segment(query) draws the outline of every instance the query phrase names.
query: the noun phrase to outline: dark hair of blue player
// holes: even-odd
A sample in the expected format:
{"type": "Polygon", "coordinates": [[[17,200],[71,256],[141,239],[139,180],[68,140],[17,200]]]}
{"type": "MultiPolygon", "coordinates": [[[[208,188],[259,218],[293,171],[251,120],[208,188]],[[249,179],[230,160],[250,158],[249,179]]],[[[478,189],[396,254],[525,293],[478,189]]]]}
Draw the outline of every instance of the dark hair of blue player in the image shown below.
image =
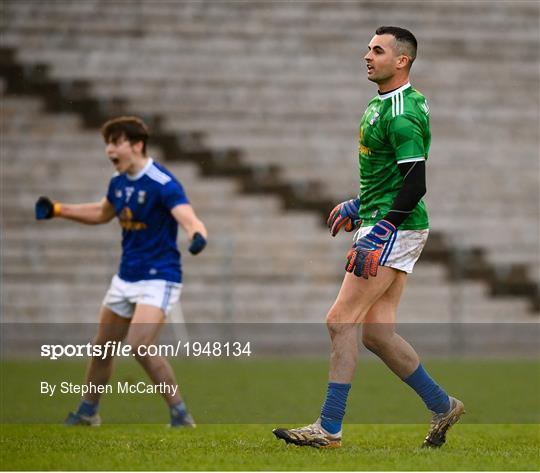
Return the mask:
{"type": "Polygon", "coordinates": [[[414,35],[408,30],[403,28],[392,26],[382,26],[376,29],[375,35],[391,34],[396,40],[396,49],[398,53],[408,56],[410,60],[409,63],[409,69],[416,57],[418,44],[414,35]]]}
{"type": "Polygon", "coordinates": [[[112,142],[116,142],[122,138],[124,138],[129,141],[131,145],[141,142],[143,143],[142,154],[146,156],[146,146],[149,136],[148,126],[139,118],[134,116],[121,116],[108,121],[101,127],[101,133],[106,144],[112,142]]]}

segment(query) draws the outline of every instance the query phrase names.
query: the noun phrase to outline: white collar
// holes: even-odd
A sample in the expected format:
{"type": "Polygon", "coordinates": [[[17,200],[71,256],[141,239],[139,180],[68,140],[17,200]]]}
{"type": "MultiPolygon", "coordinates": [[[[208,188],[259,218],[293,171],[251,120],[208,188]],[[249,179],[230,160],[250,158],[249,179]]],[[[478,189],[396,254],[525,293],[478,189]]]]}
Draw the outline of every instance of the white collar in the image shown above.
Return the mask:
{"type": "Polygon", "coordinates": [[[127,173],[126,174],[127,179],[133,181],[137,180],[143,176],[153,164],[155,162],[154,161],[150,156],[147,163],[138,173],[134,175],[131,175],[127,173]]]}
{"type": "Polygon", "coordinates": [[[411,87],[411,86],[410,82],[407,82],[407,83],[397,89],[387,93],[378,95],[379,99],[384,100],[388,98],[392,97],[398,94],[411,87]]]}

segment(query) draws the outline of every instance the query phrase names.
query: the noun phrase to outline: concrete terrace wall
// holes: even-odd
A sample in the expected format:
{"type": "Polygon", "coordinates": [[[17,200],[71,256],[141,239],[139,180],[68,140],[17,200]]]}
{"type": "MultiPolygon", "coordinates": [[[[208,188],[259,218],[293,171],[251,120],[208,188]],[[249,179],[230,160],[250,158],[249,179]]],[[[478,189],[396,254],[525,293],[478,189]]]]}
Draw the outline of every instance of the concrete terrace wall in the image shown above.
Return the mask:
{"type": "MultiPolygon", "coordinates": [[[[538,232],[522,230],[525,222],[538,218],[538,4],[528,2],[466,3],[292,2],[135,2],[128,10],[120,3],[89,0],[82,2],[4,2],[1,24],[2,45],[16,47],[21,62],[50,64],[53,78],[89,80],[97,98],[124,97],[136,113],[162,113],[167,130],[204,130],[212,147],[233,146],[245,150],[248,162],[279,164],[287,178],[300,184],[316,178],[336,203],[357,193],[357,123],[376,87],[366,81],[362,55],[376,25],[392,23],[410,27],[418,37],[421,51],[413,69],[412,83],[429,97],[434,141],[429,162],[428,198],[432,228],[442,230],[462,244],[486,247],[495,262],[525,262],[538,271],[538,232]]],[[[74,115],[48,115],[38,100],[3,98],[3,146],[4,228],[4,315],[25,320],[93,320],[119,253],[118,229],[113,226],[87,229],[68,222],[33,223],[31,209],[36,196],[47,192],[59,199],[83,201],[102,197],[110,171],[97,132],[84,131],[74,115]]],[[[168,164],[184,183],[195,206],[214,237],[207,251],[196,258],[185,256],[186,280],[182,301],[187,320],[322,320],[338,291],[348,238],[331,239],[314,214],[282,211],[275,197],[241,197],[230,179],[202,179],[191,164],[168,164]]],[[[530,320],[524,302],[515,299],[491,300],[479,282],[461,287],[448,282],[441,266],[421,263],[410,280],[401,308],[400,320],[450,320],[456,297],[460,298],[465,320],[530,320]]]]}

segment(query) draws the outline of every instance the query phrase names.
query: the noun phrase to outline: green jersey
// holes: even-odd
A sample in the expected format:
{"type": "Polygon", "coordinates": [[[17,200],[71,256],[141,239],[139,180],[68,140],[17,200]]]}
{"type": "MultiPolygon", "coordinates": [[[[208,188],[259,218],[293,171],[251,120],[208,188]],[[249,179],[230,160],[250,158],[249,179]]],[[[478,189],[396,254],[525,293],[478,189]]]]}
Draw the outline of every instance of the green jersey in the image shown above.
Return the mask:
{"type": "MultiPolygon", "coordinates": [[[[429,109],[425,97],[407,83],[398,89],[378,96],[371,100],[361,120],[360,127],[359,161],[360,175],[360,204],[359,216],[362,220],[362,226],[371,226],[387,214],[403,183],[403,178],[398,167],[398,163],[427,160],[431,139],[429,120],[429,109]]],[[[398,228],[407,230],[425,229],[429,227],[428,217],[425,203],[421,200],[410,215],[398,228]]]]}

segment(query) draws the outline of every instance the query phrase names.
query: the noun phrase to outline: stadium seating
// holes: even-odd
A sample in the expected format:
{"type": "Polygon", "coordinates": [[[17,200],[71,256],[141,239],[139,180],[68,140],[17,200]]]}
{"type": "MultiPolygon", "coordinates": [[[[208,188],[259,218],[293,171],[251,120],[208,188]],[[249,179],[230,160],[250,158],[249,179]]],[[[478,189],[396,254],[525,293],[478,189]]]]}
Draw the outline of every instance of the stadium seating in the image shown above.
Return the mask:
{"type": "Polygon", "coordinates": [[[486,246],[495,260],[516,261],[538,264],[538,233],[519,231],[520,222],[538,216],[538,96],[537,3],[511,2],[488,7],[414,3],[382,9],[372,2],[315,4],[260,2],[256,5],[204,2],[143,2],[132,8],[106,4],[107,15],[98,13],[105,3],[96,0],[82,3],[51,2],[37,7],[32,3],[8,2],[3,27],[4,42],[15,45],[22,61],[50,63],[54,77],[90,80],[97,97],[125,97],[138,112],[164,114],[167,129],[207,130],[209,145],[241,147],[253,162],[278,163],[291,180],[320,179],[336,199],[354,194],[356,187],[356,125],[367,101],[374,93],[374,87],[365,81],[362,53],[376,23],[406,23],[419,37],[420,53],[413,72],[414,83],[430,98],[434,137],[429,170],[430,193],[428,197],[433,225],[457,236],[464,244],[486,246]],[[486,10],[481,23],[471,27],[470,9],[486,10]],[[501,22],[514,33],[502,40],[497,33],[501,22]],[[474,222],[476,231],[463,231],[474,222]]]}
{"type": "MultiPolygon", "coordinates": [[[[4,173],[4,290],[3,313],[8,321],[53,321],[88,322],[93,320],[116,264],[119,253],[119,230],[115,223],[98,227],[85,227],[65,221],[39,222],[33,220],[33,203],[36,196],[44,193],[70,201],[100,199],[110,173],[110,167],[102,152],[102,144],[97,132],[83,131],[74,115],[51,115],[42,111],[37,99],[4,98],[4,151],[11,161],[4,173]]],[[[233,181],[221,179],[201,179],[192,165],[173,165],[172,169],[184,182],[194,205],[214,236],[208,249],[196,259],[188,254],[184,259],[186,278],[183,305],[186,321],[235,321],[254,322],[301,321],[320,322],[338,290],[343,255],[348,245],[347,238],[332,240],[313,215],[304,212],[282,213],[275,198],[245,197],[237,194],[233,181]]],[[[526,302],[511,300],[489,300],[481,284],[461,286],[446,282],[443,266],[422,263],[411,280],[402,305],[403,321],[451,321],[457,299],[463,304],[461,313],[476,320],[528,321],[526,302]]]]}
{"type": "MultiPolygon", "coordinates": [[[[139,2],[129,10],[119,4],[90,0],[83,2],[6,2],[1,22],[2,45],[14,47],[21,63],[47,63],[52,78],[89,81],[95,98],[123,98],[132,110],[144,115],[160,114],[166,131],[203,131],[210,148],[240,147],[248,163],[278,165],[288,181],[301,183],[316,178],[336,203],[357,192],[356,125],[375,88],[364,79],[363,52],[376,24],[401,23],[417,33],[421,51],[413,70],[413,83],[430,98],[434,139],[429,164],[428,197],[432,226],[463,246],[483,246],[494,263],[525,263],[534,275],[539,269],[538,233],[522,231],[523,222],[538,218],[538,55],[536,37],[538,5],[523,2],[503,3],[492,7],[414,3],[384,8],[373,2],[343,3],[301,3],[139,2]],[[481,23],[471,26],[467,8],[487,9],[481,23]],[[513,35],[503,41],[496,33],[502,19],[513,35]]],[[[97,130],[85,131],[76,114],[47,114],[39,99],[4,97],[3,102],[4,137],[2,154],[9,166],[4,166],[4,313],[9,319],[92,321],[120,251],[116,226],[81,228],[68,222],[33,223],[31,212],[34,198],[41,193],[75,201],[101,198],[110,172],[97,130]],[[31,286],[35,297],[26,296],[31,286]]],[[[196,165],[166,162],[185,184],[192,201],[214,236],[210,246],[200,257],[185,256],[186,283],[182,300],[187,320],[222,321],[321,321],[338,290],[347,238],[331,239],[313,212],[283,212],[277,197],[240,195],[234,180],[200,176],[196,165]]],[[[531,321],[525,299],[491,299],[483,283],[449,283],[443,266],[429,262],[418,266],[401,305],[402,321],[531,321]]],[[[163,160],[158,149],[151,154],[163,160]]]]}

